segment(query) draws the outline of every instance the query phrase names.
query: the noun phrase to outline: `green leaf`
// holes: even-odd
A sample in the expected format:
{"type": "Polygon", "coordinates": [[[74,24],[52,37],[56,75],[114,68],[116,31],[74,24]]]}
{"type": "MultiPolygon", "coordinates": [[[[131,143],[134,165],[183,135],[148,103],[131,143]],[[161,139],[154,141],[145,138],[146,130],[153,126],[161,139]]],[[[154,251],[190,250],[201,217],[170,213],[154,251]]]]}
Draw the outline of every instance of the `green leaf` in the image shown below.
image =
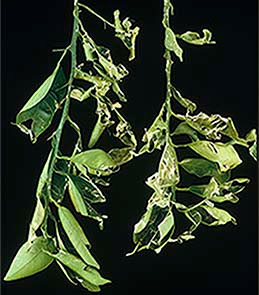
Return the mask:
{"type": "Polygon", "coordinates": [[[156,149],[162,150],[161,149],[162,147],[165,143],[165,136],[167,128],[166,122],[163,119],[163,112],[165,111],[164,106],[161,109],[159,114],[152,124],[150,128],[146,131],[142,139],[142,141],[147,143],[140,149],[139,154],[145,153],[146,152],[151,153],[156,149]]]}
{"type": "Polygon", "coordinates": [[[177,158],[176,152],[171,141],[171,139],[168,139],[165,146],[159,165],[159,175],[160,183],[161,187],[175,186],[180,181],[180,177],[177,158]]]}
{"type": "Polygon", "coordinates": [[[249,152],[251,156],[255,159],[256,162],[257,160],[257,142],[256,140],[250,148],[249,147],[249,152]]]}
{"type": "Polygon", "coordinates": [[[29,230],[28,241],[30,242],[34,239],[36,238],[36,232],[42,224],[44,220],[45,214],[45,210],[39,197],[37,197],[37,201],[36,206],[34,211],[32,220],[30,224],[29,230]]]}
{"type": "Polygon", "coordinates": [[[192,128],[185,122],[182,122],[177,126],[172,135],[187,135],[194,141],[200,140],[199,139],[197,132],[192,128]]]}
{"type": "Polygon", "coordinates": [[[200,158],[188,158],[190,159],[185,159],[179,163],[184,170],[191,174],[193,174],[201,178],[207,176],[213,177],[220,182],[222,182],[227,181],[230,177],[230,173],[229,171],[224,173],[222,173],[219,169],[217,164],[208,160],[200,158]]]}
{"type": "Polygon", "coordinates": [[[87,247],[87,246],[91,246],[83,231],[81,227],[74,217],[72,213],[66,208],[62,206],[58,207],[58,212],[61,223],[70,241],[80,256],[84,261],[88,265],[92,266],[98,269],[100,268],[99,264],[96,261],[91,254],[87,247]]]}
{"type": "Polygon", "coordinates": [[[87,266],[82,260],[75,256],[65,251],[61,250],[56,254],[50,254],[52,257],[56,259],[76,273],[84,280],[90,283],[90,284],[98,286],[106,284],[111,282],[112,281],[102,278],[98,271],[94,268],[90,266],[87,266]]]}
{"type": "Polygon", "coordinates": [[[132,147],[126,147],[124,148],[115,148],[109,151],[109,153],[108,153],[116,164],[116,165],[121,166],[121,165],[126,163],[133,159],[132,147]]]}
{"type": "Polygon", "coordinates": [[[54,168],[55,169],[52,177],[51,188],[51,195],[53,199],[57,202],[61,202],[62,201],[64,197],[67,184],[67,179],[65,175],[68,171],[69,167],[68,162],[65,160],[59,160],[57,161],[56,162],[54,168]]]}
{"type": "Polygon", "coordinates": [[[88,202],[93,203],[104,202],[106,201],[105,197],[100,190],[91,180],[84,177],[68,174],[69,179],[73,182],[74,185],[80,194],[83,198],[85,200],[88,202]]]}
{"type": "Polygon", "coordinates": [[[202,218],[202,223],[208,226],[214,226],[223,225],[229,222],[231,222],[236,225],[236,221],[234,217],[232,216],[226,211],[225,210],[214,207],[213,207],[206,205],[201,205],[201,206],[195,209],[193,209],[197,211],[201,214],[202,218]]]}
{"type": "Polygon", "coordinates": [[[220,171],[224,173],[231,169],[233,169],[237,166],[242,163],[242,160],[240,159],[238,154],[232,145],[224,144],[219,142],[215,143],[209,142],[210,141],[200,140],[202,141],[197,141],[190,144],[188,146],[197,153],[207,159],[213,162],[215,162],[219,164],[220,171]]]}
{"type": "Polygon", "coordinates": [[[40,87],[32,96],[22,109],[18,114],[16,118],[16,123],[21,130],[30,135],[31,139],[33,143],[37,141],[38,136],[44,132],[50,125],[55,113],[59,107],[61,102],[65,97],[67,90],[65,86],[66,82],[66,78],[64,73],[62,69],[59,64],[54,71],[45,81],[40,87]],[[33,120],[30,128],[27,128],[23,123],[29,120],[33,120]]]}
{"type": "Polygon", "coordinates": [[[226,135],[232,139],[237,143],[244,146],[247,146],[246,140],[240,138],[238,133],[231,118],[224,118],[217,114],[214,114],[210,116],[202,112],[198,114],[193,116],[188,115],[184,118],[189,125],[207,138],[216,140],[221,138],[222,135],[226,135]]]}
{"type": "Polygon", "coordinates": [[[130,61],[134,59],[135,57],[135,48],[136,38],[139,32],[139,27],[134,27],[136,28],[131,29],[132,23],[128,20],[130,19],[126,18],[121,22],[120,17],[120,12],[121,11],[118,10],[114,11],[114,18],[115,32],[116,32],[115,36],[119,38],[129,50],[130,51],[129,60],[130,61]]]}
{"type": "Polygon", "coordinates": [[[164,199],[157,199],[155,195],[153,195],[147,207],[147,210],[138,223],[134,226],[133,241],[137,245],[135,249],[131,254],[133,254],[144,249],[150,249],[156,251],[158,254],[166,244],[173,234],[175,227],[173,214],[172,214],[170,205],[168,200],[164,199]]]}
{"type": "Polygon", "coordinates": [[[186,98],[182,97],[181,93],[173,86],[172,85],[173,94],[174,98],[184,107],[190,112],[191,112],[191,113],[195,111],[197,107],[195,103],[194,103],[190,100],[186,98]]]}
{"type": "Polygon", "coordinates": [[[189,191],[201,197],[208,198],[209,196],[209,200],[220,203],[227,201],[229,201],[233,203],[239,202],[239,198],[235,195],[238,193],[242,191],[249,182],[249,179],[245,178],[238,178],[218,185],[215,181],[213,183],[213,177],[212,179],[208,185],[193,185],[189,187],[189,191]],[[207,192],[208,188],[212,188],[210,187],[214,186],[213,193],[212,195],[208,196],[207,192]],[[215,186],[216,183],[216,188],[215,186]]]}
{"type": "Polygon", "coordinates": [[[118,138],[119,138],[120,141],[127,146],[131,147],[134,150],[137,145],[137,141],[133,132],[132,129],[131,125],[123,118],[120,115],[119,120],[120,120],[116,127],[116,133],[113,135],[118,138]]]}
{"type": "Polygon", "coordinates": [[[97,108],[96,113],[98,116],[98,118],[91,135],[88,145],[89,148],[92,148],[96,143],[99,139],[102,134],[106,128],[111,126],[114,122],[111,119],[111,114],[109,109],[106,103],[104,103],[99,100],[97,100],[97,108]]]}
{"type": "Polygon", "coordinates": [[[257,136],[256,129],[252,129],[246,136],[246,141],[249,142],[253,142],[257,140],[257,136]]]}
{"type": "Polygon", "coordinates": [[[6,281],[10,281],[19,279],[27,277],[37,273],[43,270],[49,266],[53,262],[53,258],[46,254],[43,250],[52,251],[54,250],[54,245],[52,240],[48,239],[48,240],[42,237],[36,237],[33,241],[29,242],[29,241],[22,245],[22,246],[18,251],[4,279],[6,281]]]}
{"type": "MultiPolygon", "coordinates": [[[[68,187],[70,197],[76,211],[84,216],[95,219],[99,222],[99,225],[100,229],[103,229],[103,219],[107,216],[103,216],[96,211],[88,202],[87,200],[82,197],[86,195],[86,192],[82,192],[83,188],[79,187],[82,185],[82,180],[77,179],[78,180],[74,181],[75,179],[72,179],[70,174],[69,178],[68,187]]],[[[89,198],[89,194],[87,192],[88,196],[89,198]]]]}
{"type": "Polygon", "coordinates": [[[212,35],[212,34],[209,30],[205,29],[203,29],[203,32],[204,36],[202,37],[200,37],[199,33],[195,32],[188,31],[180,35],[177,35],[177,37],[183,40],[188,43],[195,45],[196,45],[215,44],[216,42],[215,41],[211,41],[212,35]]]}
{"type": "Polygon", "coordinates": [[[88,172],[92,174],[106,176],[111,174],[114,173],[117,168],[116,164],[111,157],[111,156],[104,151],[100,149],[91,149],[93,150],[88,150],[78,154],[72,157],[71,160],[83,174],[87,174],[86,173],[84,169],[87,168],[88,172]]]}
{"type": "Polygon", "coordinates": [[[167,49],[174,52],[181,62],[183,61],[183,56],[182,58],[183,52],[183,51],[180,46],[179,46],[174,33],[171,28],[167,27],[165,29],[165,39],[164,43],[166,48],[167,49]]]}

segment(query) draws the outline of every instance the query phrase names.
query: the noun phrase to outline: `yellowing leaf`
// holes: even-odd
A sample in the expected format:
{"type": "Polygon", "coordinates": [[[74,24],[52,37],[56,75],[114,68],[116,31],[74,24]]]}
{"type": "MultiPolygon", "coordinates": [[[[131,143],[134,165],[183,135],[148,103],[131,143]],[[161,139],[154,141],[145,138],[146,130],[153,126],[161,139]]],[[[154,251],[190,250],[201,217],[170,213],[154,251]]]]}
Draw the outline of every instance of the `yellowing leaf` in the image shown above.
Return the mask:
{"type": "Polygon", "coordinates": [[[194,32],[188,31],[180,35],[177,35],[177,37],[183,40],[188,43],[195,45],[196,45],[215,44],[216,42],[215,41],[211,41],[212,35],[212,34],[209,30],[205,29],[203,29],[203,32],[204,36],[202,37],[196,32],[194,32]]]}
{"type": "Polygon", "coordinates": [[[183,56],[182,58],[183,52],[183,51],[179,45],[178,45],[175,34],[174,33],[171,28],[167,27],[166,26],[165,33],[165,45],[166,49],[167,49],[174,52],[178,58],[179,58],[182,63],[183,60],[183,56]]]}
{"type": "Polygon", "coordinates": [[[221,172],[225,172],[236,167],[237,166],[242,163],[242,160],[240,159],[238,154],[232,145],[229,145],[218,142],[216,143],[208,142],[210,141],[200,140],[202,141],[197,141],[190,144],[188,146],[196,152],[205,158],[213,162],[219,163],[219,167],[221,172]]]}

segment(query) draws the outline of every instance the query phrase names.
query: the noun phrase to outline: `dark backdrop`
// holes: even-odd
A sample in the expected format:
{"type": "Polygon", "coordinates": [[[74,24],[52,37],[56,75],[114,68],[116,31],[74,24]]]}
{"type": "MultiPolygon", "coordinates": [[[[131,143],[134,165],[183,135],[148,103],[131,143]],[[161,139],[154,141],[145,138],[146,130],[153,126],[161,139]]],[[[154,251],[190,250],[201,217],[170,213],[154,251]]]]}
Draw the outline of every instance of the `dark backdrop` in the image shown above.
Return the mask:
{"type": "MultiPolygon", "coordinates": [[[[240,203],[227,206],[238,220],[238,226],[228,225],[216,228],[201,227],[196,233],[196,239],[182,245],[170,244],[158,255],[152,252],[144,251],[127,259],[124,255],[134,247],[131,238],[133,226],[142,214],[151,191],[144,183],[145,179],[156,170],[159,153],[143,156],[124,166],[119,173],[113,176],[111,187],[105,191],[109,200],[103,209],[110,217],[106,223],[104,231],[100,232],[94,222],[83,219],[81,221],[94,247],[93,252],[102,266],[103,275],[112,279],[114,284],[103,287],[102,294],[170,294],[233,294],[238,291],[253,295],[257,294],[257,171],[255,163],[241,147],[240,152],[245,164],[236,169],[235,175],[252,178],[247,189],[241,193],[240,203]]],[[[9,123],[15,121],[15,116],[33,92],[53,69],[58,57],[51,49],[64,47],[70,42],[72,1],[31,1],[3,1],[2,117],[2,162],[2,278],[19,246],[26,240],[29,223],[35,203],[34,195],[38,179],[50,146],[45,141],[50,131],[41,137],[35,145],[31,144],[28,138],[9,123]]],[[[177,32],[207,28],[213,31],[217,45],[202,47],[185,46],[184,63],[175,65],[173,73],[175,84],[186,96],[194,99],[203,111],[233,117],[242,136],[257,124],[257,1],[236,1],[174,0],[175,16],[172,21],[177,32]]],[[[137,44],[137,59],[130,64],[127,60],[128,53],[114,36],[110,29],[104,30],[102,23],[85,13],[89,31],[98,43],[111,48],[116,62],[122,62],[132,71],[123,84],[123,88],[128,95],[128,103],[123,110],[140,139],[144,128],[148,127],[159,110],[163,99],[165,83],[162,41],[161,15],[162,1],[156,0],[142,1],[130,0],[84,1],[108,19],[112,19],[112,11],[119,7],[123,16],[130,15],[142,29],[137,44]]],[[[5,294],[72,294],[83,294],[84,290],[70,285],[56,265],[52,265],[49,269],[32,277],[15,282],[3,283],[2,290],[5,294]]],[[[82,107],[75,103],[72,109],[74,113],[78,112],[79,120],[86,131],[92,127],[90,114],[95,108],[89,101],[89,106],[82,107]]],[[[101,143],[106,144],[105,137],[101,143]]]]}

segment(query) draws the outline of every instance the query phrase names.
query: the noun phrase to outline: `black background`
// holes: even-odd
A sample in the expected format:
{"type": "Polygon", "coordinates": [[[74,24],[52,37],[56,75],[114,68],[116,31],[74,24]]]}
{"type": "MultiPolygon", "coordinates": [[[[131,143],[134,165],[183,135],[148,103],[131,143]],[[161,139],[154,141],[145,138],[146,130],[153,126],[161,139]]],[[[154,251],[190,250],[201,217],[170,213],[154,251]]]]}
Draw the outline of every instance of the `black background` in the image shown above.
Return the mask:
{"type": "MultiPolygon", "coordinates": [[[[241,147],[240,154],[244,161],[243,165],[235,169],[234,176],[251,177],[251,182],[247,189],[240,194],[241,199],[238,204],[226,204],[238,221],[238,227],[230,224],[223,227],[211,228],[201,227],[196,233],[196,239],[182,245],[170,244],[158,255],[152,252],[143,251],[131,257],[124,257],[134,247],[131,238],[133,227],[143,212],[151,191],[144,183],[145,179],[156,171],[159,152],[141,157],[124,166],[119,173],[113,176],[111,187],[105,190],[108,201],[102,209],[109,217],[101,233],[94,222],[80,219],[93,245],[93,253],[102,266],[102,274],[112,279],[114,284],[103,287],[102,294],[164,294],[231,294],[238,291],[252,295],[257,293],[257,165],[241,147]]],[[[72,1],[30,1],[2,1],[3,14],[2,123],[2,161],[2,278],[19,247],[26,239],[29,223],[35,203],[34,195],[38,178],[50,147],[45,141],[54,129],[49,129],[33,146],[26,136],[10,124],[26,101],[53,69],[59,54],[50,52],[54,48],[67,47],[71,33],[72,19],[72,1]]],[[[211,29],[218,44],[214,46],[195,47],[184,45],[184,63],[175,65],[173,71],[175,85],[186,96],[192,98],[205,113],[219,113],[223,116],[232,116],[242,137],[257,124],[257,4],[255,0],[237,1],[174,0],[175,16],[172,21],[176,32],[183,32],[190,30],[199,31],[203,28],[211,29]]],[[[118,7],[124,16],[131,16],[142,29],[137,42],[137,59],[130,64],[127,60],[128,53],[110,29],[104,30],[103,24],[88,14],[84,14],[89,33],[93,36],[98,44],[111,48],[116,63],[123,62],[131,72],[122,85],[128,96],[128,101],[123,110],[140,140],[144,129],[150,125],[160,108],[165,90],[165,84],[161,19],[162,0],[140,1],[97,0],[85,2],[106,18],[111,20],[113,11],[118,7]]],[[[53,265],[45,271],[32,277],[14,282],[2,283],[3,294],[48,294],[83,294],[84,290],[69,284],[57,266],[53,265]]],[[[92,125],[94,103],[73,103],[72,114],[84,128],[86,137],[92,125]]],[[[66,130],[63,144],[65,149],[73,139],[66,130]]],[[[103,147],[109,147],[105,136],[100,143],[103,147]]]]}

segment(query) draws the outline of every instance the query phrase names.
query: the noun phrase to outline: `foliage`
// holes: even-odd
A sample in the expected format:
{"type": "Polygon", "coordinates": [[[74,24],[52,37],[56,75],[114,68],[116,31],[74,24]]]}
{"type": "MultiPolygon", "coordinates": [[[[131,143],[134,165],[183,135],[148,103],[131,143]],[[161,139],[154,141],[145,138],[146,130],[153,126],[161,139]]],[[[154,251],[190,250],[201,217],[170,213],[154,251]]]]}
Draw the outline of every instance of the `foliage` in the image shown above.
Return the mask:
{"type": "Polygon", "coordinates": [[[128,18],[121,21],[118,10],[114,12],[114,24],[109,23],[85,5],[75,1],[73,14],[74,18],[73,32],[71,43],[64,50],[52,73],[32,96],[18,114],[16,118],[16,125],[24,132],[30,136],[31,141],[35,143],[51,124],[56,112],[62,110],[61,118],[57,128],[51,137],[51,148],[39,180],[36,195],[36,206],[30,225],[28,239],[18,251],[5,277],[6,281],[16,280],[35,274],[48,267],[51,263],[56,262],[69,280],[75,284],[79,283],[85,288],[93,292],[99,292],[101,286],[111,282],[100,275],[100,266],[91,253],[91,245],[76,217],[64,204],[65,199],[69,196],[72,204],[77,213],[97,221],[100,229],[103,229],[105,216],[94,208],[95,204],[107,201],[97,184],[106,185],[104,177],[118,171],[121,165],[131,160],[137,144],[130,125],[118,110],[122,107],[120,102],[126,102],[126,97],[120,86],[121,80],[130,73],[122,64],[118,65],[114,63],[109,49],[96,43],[87,32],[82,21],[80,8],[89,11],[113,28],[115,37],[119,38],[130,52],[129,60],[133,60],[135,56],[135,41],[139,28],[133,28],[128,18]],[[96,112],[98,118],[89,140],[87,150],[83,150],[82,136],[80,128],[70,117],[70,104],[75,100],[83,102],[91,98],[96,101],[96,112]],[[107,152],[101,149],[93,148],[100,138],[112,125],[116,125],[114,137],[118,139],[121,144],[107,152]],[[75,131],[78,137],[71,155],[63,155],[60,146],[63,129],[68,125],[75,131]],[[61,66],[69,53],[71,66],[68,78],[61,66]],[[84,63],[82,64],[78,55],[78,45],[84,51],[84,63]],[[77,86],[77,80],[86,81],[85,88],[77,86]],[[53,235],[53,225],[55,230],[53,235]]]}
{"type": "Polygon", "coordinates": [[[236,219],[225,210],[219,207],[219,204],[228,201],[235,203],[239,200],[236,194],[242,191],[249,182],[248,178],[241,178],[231,179],[231,171],[243,162],[234,145],[240,145],[247,148],[252,157],[256,160],[256,129],[251,130],[244,139],[240,137],[231,118],[225,118],[217,114],[209,115],[203,112],[195,113],[197,107],[195,103],[181,95],[171,81],[171,70],[176,59],[182,62],[184,53],[180,42],[185,42],[192,45],[209,45],[217,43],[212,38],[212,33],[207,29],[203,29],[204,36],[200,37],[199,33],[189,31],[177,35],[170,26],[170,16],[174,16],[174,8],[169,0],[164,0],[164,7],[162,24],[164,28],[164,50],[166,81],[166,98],[158,115],[151,126],[143,136],[144,145],[137,154],[150,153],[156,150],[162,150],[162,155],[158,167],[158,171],[148,178],[146,184],[153,190],[145,212],[134,228],[133,240],[136,245],[134,250],[129,255],[144,249],[151,249],[158,253],[167,243],[176,242],[181,243],[196,237],[192,234],[200,224],[211,226],[223,225],[229,222],[236,224],[236,219]],[[181,169],[200,178],[210,178],[208,183],[186,187],[181,187],[182,176],[181,169]],[[175,234],[177,214],[183,214],[192,224],[180,234],[175,234]],[[183,147],[193,151],[198,155],[194,158],[187,158],[180,161],[178,159],[183,147]],[[174,111],[173,106],[178,103],[187,110],[185,114],[179,114],[174,111]],[[188,137],[188,143],[176,144],[177,139],[182,136],[188,137]],[[190,201],[184,205],[181,196],[184,192],[190,201]],[[178,122],[176,128],[172,131],[172,122],[178,122]]]}
{"type": "Polygon", "coordinates": [[[75,0],[73,13],[74,21],[71,43],[64,50],[52,73],[32,96],[18,114],[16,118],[16,126],[30,136],[31,141],[35,143],[51,124],[55,114],[62,110],[61,118],[57,128],[51,137],[51,148],[39,180],[36,192],[36,206],[30,225],[28,238],[18,251],[5,277],[7,281],[20,279],[37,273],[46,268],[53,262],[57,263],[71,283],[80,284],[91,292],[100,292],[100,287],[111,282],[100,275],[101,267],[91,253],[91,244],[74,213],[64,205],[65,200],[69,197],[76,213],[98,222],[99,228],[103,229],[105,216],[96,210],[95,204],[107,201],[99,186],[107,184],[106,178],[119,170],[120,166],[145,153],[151,153],[157,150],[163,151],[157,170],[145,183],[153,190],[145,212],[135,226],[132,240],[136,245],[132,253],[145,249],[151,249],[158,253],[167,243],[187,241],[196,237],[192,233],[202,224],[208,226],[224,225],[230,222],[236,225],[236,219],[219,205],[227,201],[234,203],[238,202],[237,194],[242,191],[249,182],[249,178],[239,178],[231,179],[231,171],[243,162],[234,145],[240,145],[246,148],[256,161],[256,129],[251,130],[245,138],[240,137],[231,118],[224,118],[217,114],[209,115],[203,112],[195,113],[197,108],[196,104],[181,94],[171,82],[172,67],[176,59],[183,63],[184,53],[180,41],[193,45],[210,45],[216,43],[212,39],[212,33],[207,29],[203,29],[203,37],[198,33],[189,31],[177,35],[170,25],[170,16],[174,16],[174,10],[170,0],[164,0],[164,7],[162,24],[164,28],[164,49],[166,84],[166,97],[158,115],[143,136],[144,145],[137,151],[137,141],[130,125],[119,111],[127,99],[120,85],[122,81],[129,73],[124,65],[115,63],[109,49],[96,43],[86,30],[82,21],[80,8],[89,11],[113,29],[116,38],[120,39],[129,51],[129,61],[135,59],[135,42],[139,31],[138,27],[133,28],[129,18],[121,20],[119,10],[114,11],[114,24],[107,21],[87,6],[75,0]],[[91,99],[95,99],[97,120],[84,150],[81,131],[77,124],[70,118],[70,105],[73,101],[86,102],[91,99]],[[66,123],[76,132],[77,138],[71,155],[64,155],[59,146],[66,123]],[[120,145],[106,151],[94,146],[106,131],[120,141],[120,145]],[[181,188],[182,170],[199,178],[207,177],[207,182],[181,188]],[[191,223],[190,227],[175,236],[177,214],[183,214],[191,223]],[[179,155],[183,148],[196,153],[196,158],[191,157],[178,161],[179,155]],[[62,64],[69,53],[71,66],[69,76],[62,70],[62,64]],[[177,102],[186,110],[185,114],[175,113],[174,106],[177,102]],[[193,203],[184,204],[181,200],[181,193],[187,194],[193,203]],[[175,143],[177,137],[183,135],[188,137],[188,143],[175,143]],[[79,45],[84,54],[84,63],[79,62],[77,46],[79,45]],[[172,131],[172,121],[179,123],[172,131]],[[91,86],[78,86],[78,81],[91,86]]]}

